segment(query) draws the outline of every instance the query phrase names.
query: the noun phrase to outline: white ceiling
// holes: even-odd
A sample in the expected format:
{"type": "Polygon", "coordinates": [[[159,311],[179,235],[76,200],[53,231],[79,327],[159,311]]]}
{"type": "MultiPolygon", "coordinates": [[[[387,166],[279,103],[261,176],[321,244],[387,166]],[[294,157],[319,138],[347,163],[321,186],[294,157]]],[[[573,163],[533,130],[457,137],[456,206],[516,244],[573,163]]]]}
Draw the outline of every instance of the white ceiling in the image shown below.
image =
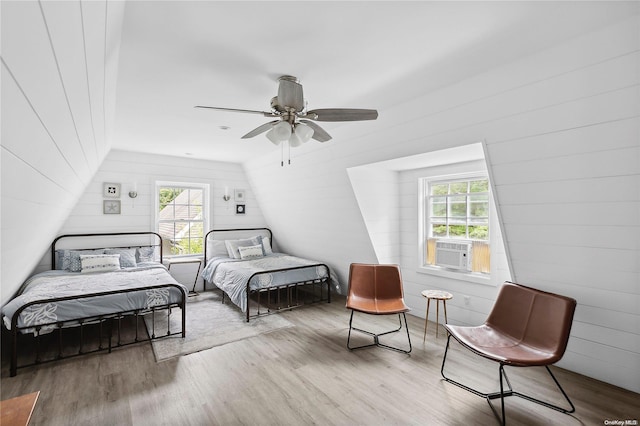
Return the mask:
{"type": "MultiPolygon", "coordinates": [[[[240,137],[270,119],[255,115],[194,109],[195,104],[268,111],[270,99],[277,93],[277,77],[286,74],[297,76],[303,85],[309,108],[345,107],[378,109],[381,117],[388,108],[428,92],[553,45],[557,42],[592,30],[624,17],[629,3],[615,2],[421,2],[318,1],[314,2],[129,1],[125,8],[119,63],[115,128],[112,148],[232,162],[242,162],[276,149],[263,134],[245,141],[240,137]]],[[[367,122],[352,123],[321,123],[339,144],[340,126],[368,126],[367,122]]]]}

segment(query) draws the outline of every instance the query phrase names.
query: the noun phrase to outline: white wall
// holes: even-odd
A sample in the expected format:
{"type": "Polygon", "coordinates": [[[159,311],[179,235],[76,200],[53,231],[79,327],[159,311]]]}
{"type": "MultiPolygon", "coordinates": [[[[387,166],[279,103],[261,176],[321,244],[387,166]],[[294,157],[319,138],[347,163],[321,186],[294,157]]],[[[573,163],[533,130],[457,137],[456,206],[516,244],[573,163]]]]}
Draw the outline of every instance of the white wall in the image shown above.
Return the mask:
{"type": "Polygon", "coordinates": [[[349,178],[377,258],[378,263],[400,264],[400,225],[399,216],[400,212],[398,179],[400,175],[396,171],[383,169],[373,166],[365,166],[361,167],[348,169],[349,178]]]}
{"type": "MultiPolygon", "coordinates": [[[[326,126],[335,139],[324,144],[308,144],[296,150],[291,166],[279,168],[278,153],[244,164],[266,219],[288,251],[325,261],[345,280],[350,262],[377,260],[348,177],[347,168],[485,140],[498,210],[503,220],[506,245],[513,264],[515,281],[575,297],[578,304],[569,346],[561,366],[640,393],[640,249],[639,129],[640,103],[640,22],[637,14],[621,22],[433,92],[416,94],[415,99],[381,110],[377,122],[326,126]],[[386,126],[387,117],[401,117],[402,127],[386,126]]],[[[487,285],[470,294],[473,310],[460,305],[449,314],[450,322],[459,323],[486,316],[495,299],[496,289],[487,285]]]]}
{"type": "MultiPolygon", "coordinates": [[[[155,231],[155,181],[164,181],[208,184],[210,188],[209,206],[210,216],[209,229],[216,229],[265,226],[265,221],[241,165],[237,164],[149,154],[116,150],[111,150],[57,234],[145,231],[155,231]],[[104,182],[121,183],[121,215],[103,214],[103,186],[104,182]],[[236,188],[245,190],[246,215],[236,215],[233,192],[236,188]],[[137,187],[138,197],[133,199],[127,195],[135,182],[137,187]],[[225,187],[229,188],[231,199],[227,203],[223,199],[225,187]]],[[[193,284],[193,265],[172,267],[172,271],[184,270],[184,274],[176,274],[176,278],[191,288],[193,284]]],[[[37,267],[37,271],[47,270],[51,268],[50,253],[46,253],[37,267]]],[[[197,289],[201,289],[202,284],[200,279],[197,289]]]]}
{"type": "Polygon", "coordinates": [[[2,84],[1,185],[0,287],[2,305],[12,296],[34,267],[41,255],[62,225],[109,149],[108,131],[112,127],[116,72],[124,3],[100,1],[58,2],[54,3],[29,1],[6,2],[1,2],[2,59],[1,80],[2,84]]]}

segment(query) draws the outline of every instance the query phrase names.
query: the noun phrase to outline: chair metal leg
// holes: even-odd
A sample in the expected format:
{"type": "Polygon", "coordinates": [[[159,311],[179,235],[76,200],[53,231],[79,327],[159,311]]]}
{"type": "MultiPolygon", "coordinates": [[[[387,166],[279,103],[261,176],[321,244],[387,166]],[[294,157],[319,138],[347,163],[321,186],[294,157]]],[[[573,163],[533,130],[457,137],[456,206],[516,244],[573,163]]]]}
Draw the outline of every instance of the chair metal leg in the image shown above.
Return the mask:
{"type": "Polygon", "coordinates": [[[402,317],[398,313],[399,327],[395,329],[381,333],[376,334],[369,331],[357,328],[352,326],[354,312],[352,309],[349,324],[349,330],[347,343],[347,347],[349,350],[353,350],[376,346],[408,354],[411,352],[412,348],[405,312],[402,313],[402,317]],[[387,345],[379,342],[379,337],[381,336],[400,331],[402,328],[402,320],[403,316],[409,345],[408,350],[403,349],[387,345]],[[373,337],[374,342],[370,344],[354,347],[350,347],[350,338],[352,329],[369,335],[373,337]]]}
{"type": "Polygon", "coordinates": [[[445,364],[450,342],[451,334],[449,334],[441,368],[441,374],[444,380],[470,392],[486,399],[498,421],[503,425],[506,425],[505,405],[504,398],[510,396],[517,396],[563,413],[568,414],[575,412],[575,407],[562,387],[548,366],[544,366],[549,374],[569,405],[570,409],[565,408],[537,399],[533,397],[513,390],[505,370],[503,363],[499,363],[500,386],[500,392],[484,393],[456,381],[445,376],[444,371],[445,364]],[[498,398],[501,400],[501,416],[490,401],[498,398]],[[503,382],[503,377],[506,384],[506,390],[503,382]]]}

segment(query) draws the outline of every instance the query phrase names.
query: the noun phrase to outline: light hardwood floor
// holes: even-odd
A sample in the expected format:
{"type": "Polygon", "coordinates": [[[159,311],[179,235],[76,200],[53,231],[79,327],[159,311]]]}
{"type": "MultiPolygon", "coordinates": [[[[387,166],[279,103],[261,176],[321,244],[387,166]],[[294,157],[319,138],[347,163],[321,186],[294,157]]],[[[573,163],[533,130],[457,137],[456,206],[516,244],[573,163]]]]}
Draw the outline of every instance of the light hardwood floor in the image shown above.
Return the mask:
{"type": "MultiPolygon", "coordinates": [[[[441,380],[440,370],[446,339],[442,330],[437,341],[434,336],[435,324],[430,324],[427,342],[423,344],[423,318],[408,316],[414,350],[409,356],[380,348],[372,348],[351,352],[345,348],[349,313],[344,307],[344,299],[337,298],[333,303],[315,305],[282,314],[295,326],[157,364],[149,343],[120,349],[110,354],[97,354],[20,370],[17,377],[9,378],[6,356],[2,363],[1,398],[5,399],[40,390],[40,396],[30,425],[305,425],[309,424],[328,425],[496,425],[496,420],[486,400],[441,380]]],[[[554,372],[576,406],[576,414],[566,415],[514,397],[506,398],[508,424],[604,425],[606,420],[640,420],[640,395],[555,367],[554,372]]],[[[447,362],[447,373],[473,384],[478,382],[484,390],[497,390],[497,365],[472,355],[453,343],[447,362]]],[[[547,397],[558,403],[562,402],[543,369],[512,369],[507,371],[515,389],[547,397]]],[[[401,344],[403,335],[392,338],[393,343],[401,344]]],[[[360,317],[361,325],[371,317],[360,317]]]]}

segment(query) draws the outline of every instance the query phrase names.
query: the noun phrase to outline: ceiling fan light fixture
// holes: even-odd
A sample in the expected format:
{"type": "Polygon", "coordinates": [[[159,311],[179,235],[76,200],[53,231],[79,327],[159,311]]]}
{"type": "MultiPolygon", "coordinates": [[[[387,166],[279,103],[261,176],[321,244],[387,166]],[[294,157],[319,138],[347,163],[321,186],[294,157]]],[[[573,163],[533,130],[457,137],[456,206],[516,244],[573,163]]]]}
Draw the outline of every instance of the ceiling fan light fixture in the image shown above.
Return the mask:
{"type": "Polygon", "coordinates": [[[314,133],[314,130],[309,126],[305,124],[301,123],[297,123],[295,126],[294,130],[294,134],[299,138],[301,143],[305,143],[309,141],[312,137],[314,133]]]}
{"type": "Polygon", "coordinates": [[[289,146],[293,148],[301,146],[304,143],[298,135],[294,132],[289,139],[289,146]]]}
{"type": "Polygon", "coordinates": [[[292,129],[290,123],[285,121],[281,121],[274,125],[272,129],[274,137],[278,139],[281,142],[285,141],[289,139],[292,133],[292,129]]]}
{"type": "Polygon", "coordinates": [[[281,142],[281,140],[277,138],[275,134],[274,129],[270,129],[265,135],[274,145],[279,145],[281,142]]]}

